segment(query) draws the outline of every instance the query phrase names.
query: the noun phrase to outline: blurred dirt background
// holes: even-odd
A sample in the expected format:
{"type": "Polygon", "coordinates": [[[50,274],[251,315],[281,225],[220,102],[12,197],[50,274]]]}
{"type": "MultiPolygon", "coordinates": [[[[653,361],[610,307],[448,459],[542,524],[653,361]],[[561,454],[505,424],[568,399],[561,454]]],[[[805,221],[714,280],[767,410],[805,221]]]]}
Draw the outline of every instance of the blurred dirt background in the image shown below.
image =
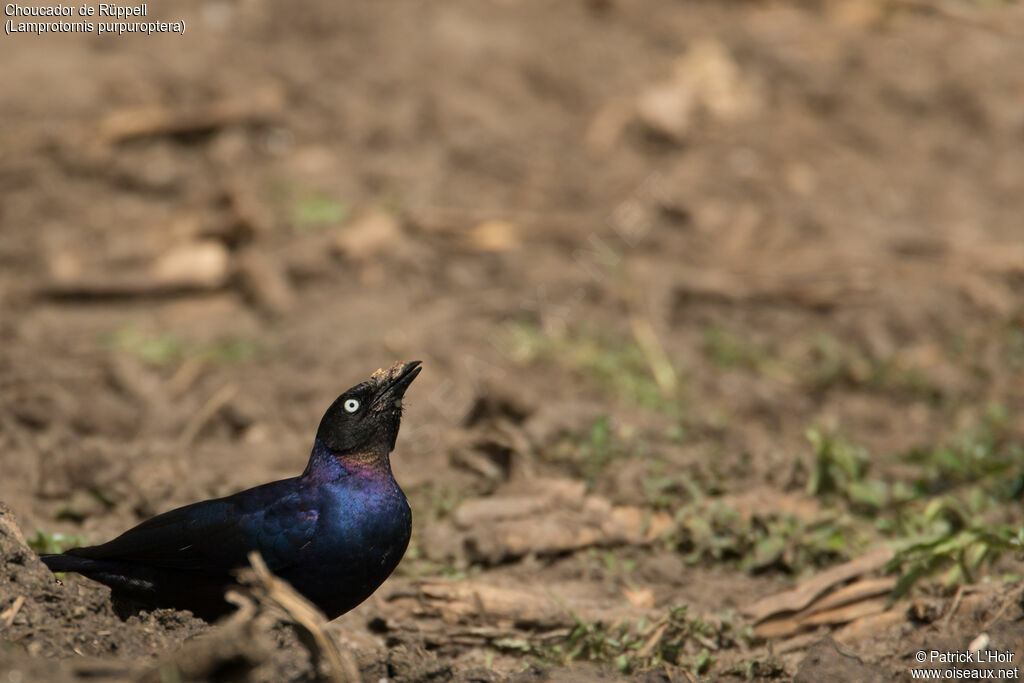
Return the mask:
{"type": "Polygon", "coordinates": [[[283,3],[222,0],[149,4],[154,18],[187,20],[185,36],[4,36],[0,48],[0,490],[0,675],[7,680],[309,680],[332,671],[328,657],[262,600],[216,628],[171,610],[119,620],[105,589],[73,575],[56,582],[28,550],[101,542],[156,512],[301,472],[321,413],[341,391],[396,359],[423,359],[392,465],[415,510],[414,542],[397,573],[367,603],[323,629],[369,680],[691,680],[695,678],[908,679],[917,649],[988,649],[1024,653],[1018,553],[1024,404],[1024,11],[1014,3],[898,0],[707,2],[648,0],[283,3]]]}

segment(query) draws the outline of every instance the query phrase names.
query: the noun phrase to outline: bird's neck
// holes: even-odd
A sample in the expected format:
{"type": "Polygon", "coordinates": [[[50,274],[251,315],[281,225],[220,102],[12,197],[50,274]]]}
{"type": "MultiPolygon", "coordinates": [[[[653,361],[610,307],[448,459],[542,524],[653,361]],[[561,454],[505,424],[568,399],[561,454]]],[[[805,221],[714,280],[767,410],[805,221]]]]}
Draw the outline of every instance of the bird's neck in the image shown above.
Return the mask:
{"type": "Polygon", "coordinates": [[[364,453],[339,453],[332,450],[321,441],[316,439],[307,466],[302,476],[324,481],[330,481],[353,476],[375,478],[388,478],[392,477],[388,449],[370,450],[364,453]]]}

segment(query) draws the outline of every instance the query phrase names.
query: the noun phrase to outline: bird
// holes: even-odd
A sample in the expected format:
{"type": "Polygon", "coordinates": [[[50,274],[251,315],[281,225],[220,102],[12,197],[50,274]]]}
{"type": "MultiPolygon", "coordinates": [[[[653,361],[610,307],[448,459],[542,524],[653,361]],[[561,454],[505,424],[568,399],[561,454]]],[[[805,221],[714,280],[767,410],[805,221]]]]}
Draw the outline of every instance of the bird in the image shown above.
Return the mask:
{"type": "Polygon", "coordinates": [[[115,606],[129,613],[158,608],[187,610],[210,622],[234,610],[223,595],[237,581],[237,571],[249,565],[248,554],[257,550],[269,568],[333,620],[367,599],[397,567],[411,539],[412,512],[406,497],[393,476],[389,456],[396,446],[406,390],[422,369],[420,361],[398,362],[342,393],[326,411],[319,424],[307,465],[300,475],[251,488],[229,496],[193,503],[152,517],[106,543],[39,556],[52,572],[76,572],[110,587],[115,606]]]}

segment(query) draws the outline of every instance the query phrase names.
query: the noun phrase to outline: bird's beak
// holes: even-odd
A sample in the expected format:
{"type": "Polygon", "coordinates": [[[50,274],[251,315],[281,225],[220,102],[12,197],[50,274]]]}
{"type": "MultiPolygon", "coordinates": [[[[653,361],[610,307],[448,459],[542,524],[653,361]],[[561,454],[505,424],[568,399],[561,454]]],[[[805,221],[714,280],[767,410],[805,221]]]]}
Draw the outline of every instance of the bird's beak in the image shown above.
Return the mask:
{"type": "Polygon", "coordinates": [[[396,408],[400,408],[402,399],[408,387],[421,371],[421,361],[411,361],[402,363],[397,363],[390,368],[381,379],[381,384],[374,402],[374,408],[379,410],[386,408],[391,404],[396,408]]]}

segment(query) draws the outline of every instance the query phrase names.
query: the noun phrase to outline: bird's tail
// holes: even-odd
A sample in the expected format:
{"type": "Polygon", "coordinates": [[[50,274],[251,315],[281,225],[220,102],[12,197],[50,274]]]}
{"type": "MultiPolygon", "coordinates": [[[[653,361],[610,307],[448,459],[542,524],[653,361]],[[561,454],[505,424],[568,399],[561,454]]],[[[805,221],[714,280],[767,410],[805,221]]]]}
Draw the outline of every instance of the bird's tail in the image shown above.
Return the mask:
{"type": "Polygon", "coordinates": [[[116,591],[121,590],[136,593],[152,592],[155,580],[163,576],[159,570],[143,567],[135,567],[114,561],[97,560],[67,553],[63,554],[41,554],[40,559],[53,573],[66,572],[76,572],[109,586],[116,591]]]}
{"type": "Polygon", "coordinates": [[[111,587],[116,610],[122,605],[128,605],[126,614],[134,613],[137,608],[169,607],[179,609],[189,609],[197,616],[211,622],[233,609],[223,598],[225,589],[230,580],[218,577],[208,577],[201,574],[160,569],[124,563],[114,560],[99,560],[68,554],[42,554],[40,558],[52,572],[76,572],[111,587]]]}
{"type": "Polygon", "coordinates": [[[85,573],[91,570],[97,569],[97,562],[91,559],[65,554],[43,554],[39,557],[47,567],[53,572],[76,572],[85,573]]]}

